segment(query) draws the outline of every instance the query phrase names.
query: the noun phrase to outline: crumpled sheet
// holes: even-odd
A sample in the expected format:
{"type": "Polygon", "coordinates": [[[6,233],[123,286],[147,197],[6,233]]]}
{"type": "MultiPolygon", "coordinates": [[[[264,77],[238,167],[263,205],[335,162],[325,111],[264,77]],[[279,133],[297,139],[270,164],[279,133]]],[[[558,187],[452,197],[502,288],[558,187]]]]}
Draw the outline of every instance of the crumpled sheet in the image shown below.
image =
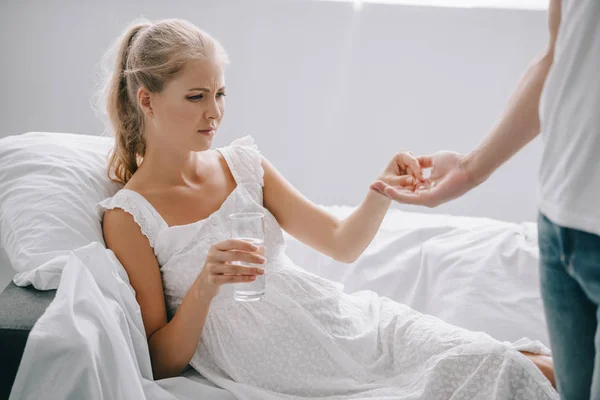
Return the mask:
{"type": "Polygon", "coordinates": [[[236,399],[230,393],[209,383],[194,370],[188,370],[178,377],[153,381],[151,363],[140,309],[125,271],[113,252],[96,241],[71,252],[63,268],[37,269],[17,274],[13,281],[20,286],[32,285],[39,290],[57,289],[56,297],[32,329],[27,342],[22,360],[9,399],[141,399],[165,400],[182,399],[236,399]]]}

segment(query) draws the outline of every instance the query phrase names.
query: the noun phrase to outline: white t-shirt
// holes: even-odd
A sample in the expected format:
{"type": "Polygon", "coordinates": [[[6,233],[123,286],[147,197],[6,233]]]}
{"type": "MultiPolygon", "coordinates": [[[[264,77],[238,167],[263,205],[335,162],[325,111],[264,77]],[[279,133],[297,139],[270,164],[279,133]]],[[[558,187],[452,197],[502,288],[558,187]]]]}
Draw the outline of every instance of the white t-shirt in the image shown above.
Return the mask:
{"type": "Polygon", "coordinates": [[[557,225],[600,235],[600,0],[563,0],[560,26],[556,43],[554,61],[543,89],[540,106],[541,133],[545,144],[539,176],[539,210],[557,225]]]}

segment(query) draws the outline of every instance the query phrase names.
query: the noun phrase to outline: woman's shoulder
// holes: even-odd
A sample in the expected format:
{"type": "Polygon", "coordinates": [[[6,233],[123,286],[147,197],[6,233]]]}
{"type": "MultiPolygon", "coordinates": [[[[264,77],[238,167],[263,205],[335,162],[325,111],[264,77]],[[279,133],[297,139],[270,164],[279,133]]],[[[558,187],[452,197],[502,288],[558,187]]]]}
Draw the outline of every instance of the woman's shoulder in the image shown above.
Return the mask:
{"type": "Polygon", "coordinates": [[[133,214],[137,214],[137,210],[141,208],[141,204],[147,195],[149,186],[144,180],[142,176],[136,172],[132,176],[121,188],[110,197],[107,198],[96,204],[96,209],[101,213],[118,208],[133,214]]]}
{"type": "Polygon", "coordinates": [[[229,145],[220,148],[217,150],[227,149],[227,148],[235,150],[249,150],[254,152],[259,153],[258,147],[254,138],[250,134],[242,137],[237,138],[231,141],[229,145]]]}
{"type": "Polygon", "coordinates": [[[148,238],[151,247],[154,247],[157,234],[163,228],[165,223],[149,201],[146,199],[147,189],[138,183],[133,184],[127,184],[124,186],[112,196],[95,205],[103,224],[103,228],[106,222],[106,218],[109,214],[113,220],[117,221],[119,226],[131,225],[131,219],[140,229],[142,234],[148,238]]]}
{"type": "Polygon", "coordinates": [[[238,183],[242,183],[251,182],[258,183],[263,187],[263,178],[264,172],[262,168],[262,156],[253,137],[248,135],[233,140],[228,146],[217,149],[222,153],[230,167],[232,173],[238,183]]]}

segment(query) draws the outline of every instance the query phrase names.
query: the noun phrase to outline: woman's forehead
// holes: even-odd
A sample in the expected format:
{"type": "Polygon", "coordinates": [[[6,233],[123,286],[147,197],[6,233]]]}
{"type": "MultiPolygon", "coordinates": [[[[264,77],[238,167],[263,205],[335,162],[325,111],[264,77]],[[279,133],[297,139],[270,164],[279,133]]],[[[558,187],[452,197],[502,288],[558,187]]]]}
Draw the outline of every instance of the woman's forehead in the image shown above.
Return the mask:
{"type": "Polygon", "coordinates": [[[195,87],[219,87],[224,86],[224,78],[223,69],[219,63],[209,59],[204,60],[194,60],[185,64],[178,77],[181,84],[190,87],[188,89],[195,87]]]}

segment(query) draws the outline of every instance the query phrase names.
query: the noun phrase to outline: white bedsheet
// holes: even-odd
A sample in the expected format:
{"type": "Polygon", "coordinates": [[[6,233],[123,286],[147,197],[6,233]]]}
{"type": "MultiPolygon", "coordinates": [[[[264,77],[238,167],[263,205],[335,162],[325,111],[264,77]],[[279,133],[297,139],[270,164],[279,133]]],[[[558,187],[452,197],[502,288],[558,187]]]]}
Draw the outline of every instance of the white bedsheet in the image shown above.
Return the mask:
{"type": "Polygon", "coordinates": [[[10,399],[157,399],[196,399],[235,400],[230,393],[213,385],[192,369],[188,369],[181,377],[153,381],[149,353],[140,311],[125,271],[112,252],[99,243],[95,242],[72,252],[62,271],[55,269],[48,270],[40,269],[18,275],[14,281],[20,286],[31,284],[41,290],[55,289],[60,280],[55,298],[31,331],[13,387],[10,399]]]}
{"type": "MultiPolygon", "coordinates": [[[[530,224],[518,225],[477,218],[467,218],[409,213],[391,210],[372,245],[356,263],[349,265],[341,264],[315,252],[288,236],[288,254],[300,265],[322,276],[343,282],[347,292],[368,288],[415,308],[469,329],[486,331],[498,339],[514,341],[524,336],[547,343],[537,277],[537,249],[534,226],[530,224]]],[[[153,381],[147,344],[139,308],[125,271],[112,252],[98,242],[73,251],[63,268],[39,269],[18,274],[13,281],[20,286],[31,284],[41,290],[58,288],[56,297],[31,331],[10,399],[66,398],[105,399],[235,399],[230,393],[213,385],[190,368],[178,378],[153,381]]],[[[351,207],[326,207],[341,218],[352,211],[351,207]]]]}

